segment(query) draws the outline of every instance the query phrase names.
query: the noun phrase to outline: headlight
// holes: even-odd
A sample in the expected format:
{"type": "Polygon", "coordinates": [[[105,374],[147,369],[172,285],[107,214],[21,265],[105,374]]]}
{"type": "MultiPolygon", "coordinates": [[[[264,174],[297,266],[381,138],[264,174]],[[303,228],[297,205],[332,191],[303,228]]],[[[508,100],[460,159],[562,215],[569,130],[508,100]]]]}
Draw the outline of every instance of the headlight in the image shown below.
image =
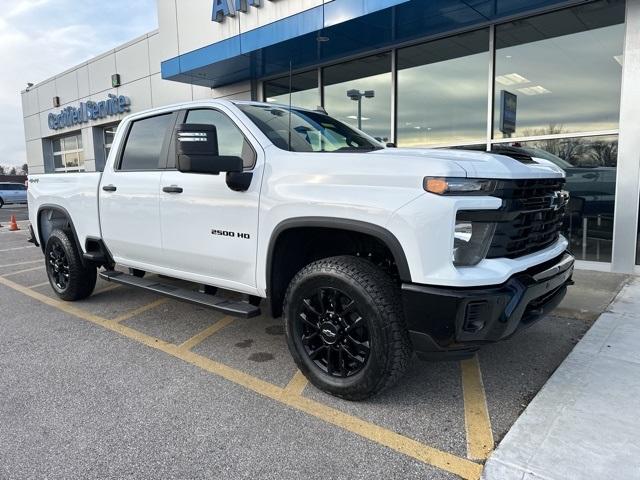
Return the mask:
{"type": "Polygon", "coordinates": [[[457,219],[456,223],[454,237],[453,260],[454,265],[459,266],[471,266],[475,265],[485,258],[490,247],[496,227],[496,223],[462,221],[457,219]]]}
{"type": "Polygon", "coordinates": [[[485,179],[464,178],[444,177],[425,177],[423,181],[424,189],[428,192],[440,195],[489,195],[495,191],[497,183],[495,180],[485,179]]]}

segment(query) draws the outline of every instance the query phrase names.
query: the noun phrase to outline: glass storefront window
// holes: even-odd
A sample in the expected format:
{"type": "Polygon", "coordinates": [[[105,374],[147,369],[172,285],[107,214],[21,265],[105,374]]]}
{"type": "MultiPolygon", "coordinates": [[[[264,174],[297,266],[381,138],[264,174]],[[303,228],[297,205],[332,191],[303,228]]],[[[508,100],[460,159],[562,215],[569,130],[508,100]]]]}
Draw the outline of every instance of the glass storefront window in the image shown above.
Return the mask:
{"type": "Polygon", "coordinates": [[[383,142],[391,141],[391,93],[392,87],[391,64],[391,53],[385,53],[328,67],[323,70],[324,96],[325,102],[324,106],[330,116],[357,128],[360,120],[363,131],[383,142]],[[348,95],[350,91],[359,92],[360,99],[352,100],[358,96],[348,95]],[[358,105],[359,101],[361,105],[360,119],[358,117],[358,105]]]}
{"type": "Polygon", "coordinates": [[[420,147],[434,145],[481,142],[486,140],[489,47],[489,30],[486,29],[399,50],[397,59],[398,71],[398,147],[420,147]]]}
{"type": "Polygon", "coordinates": [[[579,132],[592,132],[618,128],[625,11],[624,0],[605,0],[591,3],[502,25],[496,26],[494,138],[508,138],[579,132]]]}
{"type": "Polygon", "coordinates": [[[84,156],[81,133],[57,138],[52,140],[54,167],[55,172],[63,172],[84,171],[84,156]]]}
{"type": "MultiPolygon", "coordinates": [[[[515,142],[507,145],[521,149],[525,153],[533,157],[549,161],[561,167],[566,173],[566,188],[570,193],[570,202],[563,226],[564,234],[570,241],[570,248],[577,258],[582,260],[611,262],[616,180],[618,139],[616,135],[577,138],[551,139],[527,142],[515,142]]],[[[498,153],[507,144],[495,144],[492,149],[498,153]]]]}
{"type": "Polygon", "coordinates": [[[113,143],[117,126],[110,126],[104,128],[103,133],[103,142],[105,154],[105,162],[108,157],[113,143]]]}
{"type": "MultiPolygon", "coordinates": [[[[321,103],[318,85],[318,74],[317,70],[310,71],[292,75],[291,80],[291,103],[293,106],[315,110],[321,103]]],[[[290,80],[288,75],[280,78],[264,82],[264,95],[266,102],[287,105],[289,104],[289,96],[290,80]]]]}

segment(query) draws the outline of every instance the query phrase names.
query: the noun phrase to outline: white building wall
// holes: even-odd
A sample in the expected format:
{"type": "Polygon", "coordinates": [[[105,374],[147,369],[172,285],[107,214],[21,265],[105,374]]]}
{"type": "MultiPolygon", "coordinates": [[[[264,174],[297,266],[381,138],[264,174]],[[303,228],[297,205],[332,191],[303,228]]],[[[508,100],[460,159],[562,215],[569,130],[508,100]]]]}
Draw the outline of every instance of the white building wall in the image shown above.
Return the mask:
{"type": "Polygon", "coordinates": [[[158,0],[158,14],[162,61],[166,60],[218,42],[276,21],[322,5],[334,0],[263,0],[260,8],[250,7],[246,13],[239,12],[233,17],[226,17],[223,22],[217,23],[212,21],[212,0],[191,0],[184,2],[176,2],[172,0],[158,0]]]}
{"type": "Polygon", "coordinates": [[[94,130],[120,121],[125,115],[114,116],[65,129],[51,130],[48,125],[48,113],[57,113],[68,106],[77,107],[80,102],[105,100],[109,94],[124,95],[131,99],[131,113],[182,101],[224,97],[247,100],[251,97],[249,81],[214,90],[208,88],[165,80],[160,77],[160,62],[167,50],[167,45],[163,46],[160,34],[156,30],[40,83],[21,93],[27,152],[27,161],[31,173],[41,173],[45,171],[46,159],[50,157],[47,153],[52,138],[73,132],[82,132],[86,171],[94,171],[96,166],[96,152],[104,147],[94,141],[101,136],[94,134],[94,130]],[[116,73],[120,74],[122,86],[111,89],[111,76],[116,73]],[[53,99],[60,96],[60,107],[53,107],[53,99]]]}
{"type": "Polygon", "coordinates": [[[44,164],[42,144],[42,139],[35,139],[37,140],[26,141],[26,151],[27,157],[29,161],[29,172],[34,174],[39,173],[44,173],[44,164]]]}

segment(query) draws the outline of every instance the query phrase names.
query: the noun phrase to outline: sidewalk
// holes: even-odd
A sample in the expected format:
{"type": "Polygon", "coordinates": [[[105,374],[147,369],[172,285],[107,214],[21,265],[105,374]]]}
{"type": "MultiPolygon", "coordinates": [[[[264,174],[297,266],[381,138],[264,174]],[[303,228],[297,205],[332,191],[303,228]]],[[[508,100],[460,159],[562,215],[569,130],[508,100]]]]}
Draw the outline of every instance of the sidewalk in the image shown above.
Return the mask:
{"type": "Polygon", "coordinates": [[[487,462],[483,475],[484,480],[522,480],[617,479],[640,479],[640,350],[640,278],[634,278],[622,291],[551,377],[514,425],[487,462]]]}

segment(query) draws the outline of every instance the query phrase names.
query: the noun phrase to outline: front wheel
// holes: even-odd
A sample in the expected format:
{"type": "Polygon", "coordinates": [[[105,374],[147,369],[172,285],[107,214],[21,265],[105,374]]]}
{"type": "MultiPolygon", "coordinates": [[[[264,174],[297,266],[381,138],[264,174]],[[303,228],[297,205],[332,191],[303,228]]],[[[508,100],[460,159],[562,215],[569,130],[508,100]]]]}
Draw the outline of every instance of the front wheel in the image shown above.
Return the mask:
{"type": "Polygon", "coordinates": [[[45,249],[45,256],[46,268],[49,281],[57,296],[66,301],[74,301],[86,298],[93,292],[97,278],[97,268],[89,264],[83,265],[79,251],[70,234],[66,231],[55,228],[47,241],[45,249]]]}
{"type": "Polygon", "coordinates": [[[404,373],[411,357],[411,347],[403,315],[398,288],[387,274],[368,261],[355,257],[341,256],[320,260],[305,267],[294,277],[285,296],[284,317],[289,349],[298,367],[311,383],[322,390],[347,400],[363,400],[394,384],[404,373]]]}

